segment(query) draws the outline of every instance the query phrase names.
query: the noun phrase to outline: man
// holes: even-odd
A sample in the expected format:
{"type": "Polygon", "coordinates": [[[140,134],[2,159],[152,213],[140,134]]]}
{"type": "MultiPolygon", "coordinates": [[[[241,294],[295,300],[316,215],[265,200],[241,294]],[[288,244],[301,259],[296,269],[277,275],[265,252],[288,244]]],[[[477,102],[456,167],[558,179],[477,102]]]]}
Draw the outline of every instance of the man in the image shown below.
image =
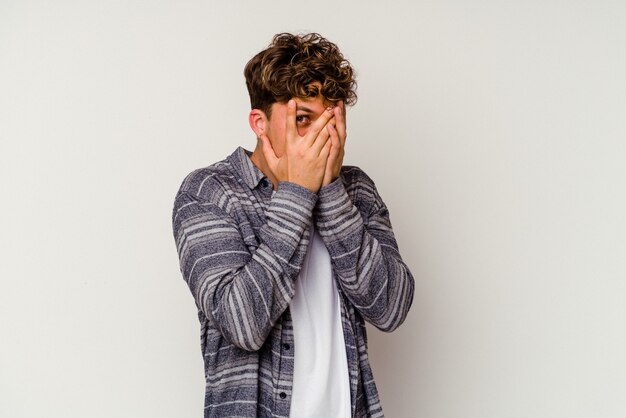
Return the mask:
{"type": "Polygon", "coordinates": [[[354,72],[335,45],[317,34],[297,35],[277,34],[269,47],[249,60],[244,72],[251,101],[249,123],[258,140],[254,153],[240,147],[225,160],[193,172],[185,178],[176,197],[173,213],[173,227],[182,273],[194,297],[198,310],[206,376],[205,417],[243,416],[248,417],[338,417],[383,416],[368,357],[365,320],[384,331],[392,331],[403,322],[413,300],[414,280],[398,251],[387,209],[370,178],[359,168],[342,165],[346,135],[345,104],[352,105],[356,100],[354,72]]]}

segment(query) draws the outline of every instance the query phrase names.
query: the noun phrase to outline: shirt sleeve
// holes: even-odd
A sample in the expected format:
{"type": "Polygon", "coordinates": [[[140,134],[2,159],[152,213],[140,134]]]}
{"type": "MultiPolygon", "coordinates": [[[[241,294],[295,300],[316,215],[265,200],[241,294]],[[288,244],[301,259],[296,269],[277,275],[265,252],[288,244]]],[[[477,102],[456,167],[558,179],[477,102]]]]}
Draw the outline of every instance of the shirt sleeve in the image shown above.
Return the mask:
{"type": "Polygon", "coordinates": [[[346,296],[366,320],[383,331],[390,332],[397,328],[405,319],[413,300],[414,290],[414,279],[409,269],[401,258],[393,232],[388,210],[381,198],[372,180],[359,170],[356,195],[363,213],[355,205],[348,194],[340,177],[320,190],[318,194],[318,203],[314,211],[315,226],[329,251],[334,269],[338,277],[341,288],[346,296]]]}
{"type": "Polygon", "coordinates": [[[194,297],[196,304],[212,324],[217,327],[226,339],[243,350],[254,351],[260,349],[275,323],[288,306],[294,294],[294,283],[304,259],[309,240],[313,209],[317,200],[317,195],[296,184],[283,182],[279,186],[265,213],[267,220],[258,233],[259,242],[257,247],[250,250],[243,237],[237,220],[215,204],[203,201],[188,192],[179,192],[176,198],[172,216],[174,236],[179,256],[181,272],[194,297]]]}

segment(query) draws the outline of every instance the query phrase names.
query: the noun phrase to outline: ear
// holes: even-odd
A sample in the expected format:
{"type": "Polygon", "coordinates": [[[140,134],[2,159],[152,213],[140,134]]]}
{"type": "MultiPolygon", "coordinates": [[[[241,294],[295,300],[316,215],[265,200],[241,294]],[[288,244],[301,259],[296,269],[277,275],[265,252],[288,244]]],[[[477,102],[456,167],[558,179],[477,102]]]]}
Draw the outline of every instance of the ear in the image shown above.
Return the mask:
{"type": "Polygon", "coordinates": [[[249,124],[251,128],[255,134],[257,138],[263,134],[267,134],[268,120],[264,112],[259,109],[252,109],[249,115],[249,124]]]}

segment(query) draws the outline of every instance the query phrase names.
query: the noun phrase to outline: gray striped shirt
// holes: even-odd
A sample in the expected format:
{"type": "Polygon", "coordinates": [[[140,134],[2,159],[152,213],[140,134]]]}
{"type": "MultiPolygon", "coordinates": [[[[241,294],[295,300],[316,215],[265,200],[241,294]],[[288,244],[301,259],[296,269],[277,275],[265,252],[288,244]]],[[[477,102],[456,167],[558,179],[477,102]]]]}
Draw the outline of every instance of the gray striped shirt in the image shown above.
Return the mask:
{"type": "Polygon", "coordinates": [[[201,346],[204,357],[206,385],[204,417],[289,417],[295,348],[289,304],[294,294],[294,284],[305,256],[310,236],[310,225],[314,224],[329,252],[340,295],[342,320],[350,379],[352,415],[378,417],[383,415],[367,354],[366,320],[383,331],[392,331],[404,321],[413,299],[414,281],[409,269],[401,259],[386,208],[371,179],[358,167],[344,166],[339,178],[316,193],[290,182],[280,182],[273,198],[271,183],[249,158],[250,152],[240,147],[224,160],[191,173],[184,180],[176,196],[172,217],[174,234],[180,261],[181,272],[195,300],[201,325],[201,346]]]}

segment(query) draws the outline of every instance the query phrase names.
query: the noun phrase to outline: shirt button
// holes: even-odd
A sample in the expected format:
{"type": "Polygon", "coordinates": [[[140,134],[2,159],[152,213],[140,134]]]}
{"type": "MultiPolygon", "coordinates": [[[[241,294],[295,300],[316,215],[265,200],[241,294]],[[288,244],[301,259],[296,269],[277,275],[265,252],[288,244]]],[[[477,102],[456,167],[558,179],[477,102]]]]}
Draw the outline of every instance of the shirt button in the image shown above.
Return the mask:
{"type": "Polygon", "coordinates": [[[261,182],[261,186],[264,188],[268,187],[269,184],[267,180],[266,179],[262,179],[261,182]]]}
{"type": "Polygon", "coordinates": [[[285,399],[287,396],[285,392],[281,392],[279,395],[281,399],[285,399]]]}
{"type": "Polygon", "coordinates": [[[290,348],[290,344],[286,343],[285,344],[284,342],[283,347],[285,350],[289,350],[290,348]]]}

